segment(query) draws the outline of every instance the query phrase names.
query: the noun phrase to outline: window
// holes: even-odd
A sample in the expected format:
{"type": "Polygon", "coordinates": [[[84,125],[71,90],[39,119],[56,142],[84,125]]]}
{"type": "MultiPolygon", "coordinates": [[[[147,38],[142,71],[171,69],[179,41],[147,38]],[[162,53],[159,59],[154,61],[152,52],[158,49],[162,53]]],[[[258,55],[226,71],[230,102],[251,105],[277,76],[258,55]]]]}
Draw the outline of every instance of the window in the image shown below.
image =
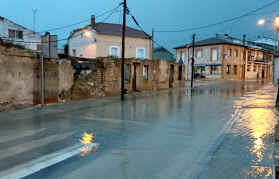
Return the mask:
{"type": "Polygon", "coordinates": [[[130,70],[129,65],[125,64],[124,64],[124,81],[125,83],[129,83],[130,79],[130,70]]]}
{"type": "Polygon", "coordinates": [[[236,48],[234,51],[234,56],[237,57],[238,57],[238,50],[236,48]]]}
{"type": "Polygon", "coordinates": [[[258,56],[261,60],[263,57],[263,53],[261,51],[258,56]]]}
{"type": "Polygon", "coordinates": [[[10,29],[9,28],[8,33],[9,38],[14,39],[23,39],[23,31],[19,31],[10,29]]]}
{"type": "Polygon", "coordinates": [[[184,51],[180,51],[180,56],[178,60],[182,59],[183,63],[185,59],[185,53],[182,52],[184,51]]]}
{"type": "Polygon", "coordinates": [[[232,49],[230,48],[228,48],[227,56],[228,54],[228,56],[232,56],[232,49]]]}
{"type": "Polygon", "coordinates": [[[218,49],[214,48],[215,49],[211,49],[211,60],[213,61],[217,61],[218,59],[218,49]]]}
{"type": "Polygon", "coordinates": [[[109,56],[118,57],[120,57],[120,48],[117,46],[111,46],[109,50],[109,56]]]}
{"type": "Polygon", "coordinates": [[[197,58],[201,58],[202,56],[202,50],[200,49],[198,50],[197,51],[196,56],[197,58]]]}
{"type": "Polygon", "coordinates": [[[73,49],[72,51],[74,58],[76,55],[76,49],[73,49]]]}
{"type": "Polygon", "coordinates": [[[145,65],[143,67],[143,76],[144,80],[148,80],[148,67],[149,66],[145,65]]]}
{"type": "Polygon", "coordinates": [[[145,48],[137,48],[136,51],[136,58],[143,59],[147,58],[146,57],[146,52],[145,48]]]}
{"type": "Polygon", "coordinates": [[[14,30],[9,29],[8,32],[8,34],[9,38],[14,39],[15,39],[16,33],[16,31],[14,30]]]}
{"type": "Polygon", "coordinates": [[[227,65],[226,73],[229,74],[230,74],[230,72],[231,68],[230,70],[231,66],[229,65],[227,65]]]}
{"type": "Polygon", "coordinates": [[[37,44],[36,47],[37,51],[41,51],[41,44],[37,44]]]}
{"type": "Polygon", "coordinates": [[[212,75],[216,75],[218,70],[217,67],[218,66],[211,66],[210,71],[211,76],[212,75]]]}
{"type": "Polygon", "coordinates": [[[233,72],[234,70],[234,75],[237,75],[237,65],[234,65],[233,72]]]}
{"type": "Polygon", "coordinates": [[[19,39],[23,39],[23,31],[16,31],[16,38],[19,39]]]}

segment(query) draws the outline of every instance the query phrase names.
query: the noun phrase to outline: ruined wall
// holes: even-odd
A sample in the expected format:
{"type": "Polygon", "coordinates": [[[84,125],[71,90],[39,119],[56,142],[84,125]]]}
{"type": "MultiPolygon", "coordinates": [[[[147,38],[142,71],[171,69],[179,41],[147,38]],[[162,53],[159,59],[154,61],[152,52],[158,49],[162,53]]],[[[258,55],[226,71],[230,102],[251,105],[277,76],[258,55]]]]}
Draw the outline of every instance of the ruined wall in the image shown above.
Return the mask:
{"type": "MultiPolygon", "coordinates": [[[[0,48],[0,111],[3,111],[13,109],[17,109],[26,107],[41,103],[41,83],[40,76],[41,78],[40,65],[40,59],[37,58],[37,55],[29,51],[12,46],[6,47],[2,45],[0,48]]],[[[72,67],[70,62],[49,60],[45,60],[45,81],[46,103],[52,103],[62,101],[69,98],[71,89],[73,82],[73,76],[72,67]]]]}
{"type": "Polygon", "coordinates": [[[58,63],[58,77],[59,81],[58,88],[59,86],[58,91],[59,96],[58,100],[59,102],[63,102],[70,101],[71,99],[71,90],[74,83],[73,76],[73,69],[70,61],[66,60],[60,60],[58,63]]]}
{"type": "Polygon", "coordinates": [[[15,109],[33,105],[34,77],[34,71],[36,64],[35,54],[33,54],[25,50],[13,47],[7,48],[0,45],[0,111],[4,111],[10,109],[15,109]]]}
{"type": "Polygon", "coordinates": [[[104,92],[103,73],[103,69],[93,69],[92,72],[85,76],[81,76],[76,79],[72,88],[72,100],[78,100],[94,98],[98,98],[105,97],[106,95],[104,92]]]}

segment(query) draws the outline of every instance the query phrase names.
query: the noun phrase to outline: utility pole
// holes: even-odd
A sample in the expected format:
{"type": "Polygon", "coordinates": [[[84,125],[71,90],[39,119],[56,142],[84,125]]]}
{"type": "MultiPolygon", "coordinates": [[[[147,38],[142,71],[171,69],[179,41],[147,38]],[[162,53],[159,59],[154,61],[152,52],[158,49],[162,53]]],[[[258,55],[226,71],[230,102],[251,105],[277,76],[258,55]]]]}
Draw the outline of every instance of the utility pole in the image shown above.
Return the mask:
{"type": "Polygon", "coordinates": [[[41,108],[43,108],[45,104],[45,84],[44,69],[44,60],[43,53],[41,53],[41,108]]]}
{"type": "Polygon", "coordinates": [[[123,16],[122,33],[122,53],[121,70],[121,100],[124,101],[124,67],[125,51],[125,42],[126,26],[126,16],[127,8],[127,4],[126,0],[124,0],[123,16]]]}
{"type": "Polygon", "coordinates": [[[194,60],[195,46],[195,34],[193,34],[192,39],[192,58],[191,62],[192,60],[191,67],[191,89],[193,89],[193,85],[194,75],[194,60]]]}
{"type": "Polygon", "coordinates": [[[154,46],[154,28],[152,28],[152,50],[151,57],[153,60],[153,56],[154,46]]]}

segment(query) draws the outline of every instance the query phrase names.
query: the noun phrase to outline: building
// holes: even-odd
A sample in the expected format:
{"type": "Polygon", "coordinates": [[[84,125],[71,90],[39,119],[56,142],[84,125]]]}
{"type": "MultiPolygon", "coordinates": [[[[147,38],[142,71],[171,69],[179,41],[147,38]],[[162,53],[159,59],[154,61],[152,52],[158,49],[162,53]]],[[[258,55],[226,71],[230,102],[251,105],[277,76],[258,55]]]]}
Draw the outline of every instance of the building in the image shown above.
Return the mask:
{"type": "MultiPolygon", "coordinates": [[[[91,24],[83,28],[72,31],[68,39],[69,51],[69,55],[75,57],[92,58],[113,56],[118,58],[121,56],[122,36],[122,25],[118,24],[102,23],[96,23],[94,15],[91,18],[91,24]]],[[[152,44],[151,37],[144,32],[133,28],[127,27],[126,30],[126,39],[125,44],[126,48],[125,53],[125,58],[151,59],[152,48],[152,44]]]]}
{"type": "Polygon", "coordinates": [[[41,49],[41,38],[39,34],[28,29],[9,20],[5,18],[0,16],[0,37],[3,41],[10,42],[17,45],[23,46],[27,49],[36,51],[40,51],[41,49]]]}
{"type": "MultiPolygon", "coordinates": [[[[120,95],[121,83],[121,61],[110,57],[92,59],[88,59],[75,57],[69,57],[71,58],[75,73],[74,75],[76,80],[72,89],[73,97],[76,100],[94,97],[113,96],[120,95]]],[[[180,75],[179,68],[179,64],[175,62],[171,62],[160,60],[147,60],[135,59],[125,60],[124,68],[126,72],[124,76],[125,90],[126,88],[128,93],[143,91],[155,91],[168,89],[170,88],[185,87],[185,82],[183,70],[180,75]]],[[[182,65],[182,69],[184,69],[185,65],[182,65]]]]}
{"type": "MultiPolygon", "coordinates": [[[[194,56],[195,60],[194,66],[194,70],[195,77],[203,77],[209,79],[243,80],[271,79],[272,75],[272,62],[273,56],[271,51],[263,46],[262,44],[250,41],[246,41],[245,38],[242,40],[225,35],[216,35],[216,37],[209,38],[201,41],[198,41],[195,46],[195,52],[194,56]]],[[[186,63],[188,71],[187,75],[187,79],[191,79],[191,69],[192,47],[191,43],[187,45],[176,47],[176,57],[177,61],[182,60],[186,63]]]]}
{"type": "Polygon", "coordinates": [[[154,48],[153,51],[152,55],[152,59],[157,60],[162,60],[166,61],[175,62],[176,60],[174,55],[165,48],[163,47],[157,47],[159,48],[154,48]]]}

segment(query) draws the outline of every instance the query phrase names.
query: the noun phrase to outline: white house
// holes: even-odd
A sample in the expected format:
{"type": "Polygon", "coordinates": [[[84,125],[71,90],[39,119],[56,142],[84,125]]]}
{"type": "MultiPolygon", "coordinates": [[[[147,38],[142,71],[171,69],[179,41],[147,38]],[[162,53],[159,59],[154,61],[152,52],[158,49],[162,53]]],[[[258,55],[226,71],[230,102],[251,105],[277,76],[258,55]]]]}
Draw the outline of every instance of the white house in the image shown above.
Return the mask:
{"type": "MultiPolygon", "coordinates": [[[[121,49],[122,43],[121,39],[122,33],[122,25],[118,24],[104,23],[95,23],[95,18],[93,15],[91,18],[91,24],[83,28],[72,31],[68,39],[69,49],[69,55],[74,57],[78,57],[91,58],[112,56],[116,57],[120,57],[121,53],[121,49]]],[[[126,39],[125,44],[126,48],[125,53],[125,57],[128,58],[151,59],[152,48],[152,44],[151,37],[144,32],[133,28],[127,27],[126,30],[126,39]]]]}
{"type": "Polygon", "coordinates": [[[15,44],[24,46],[27,50],[28,49],[36,51],[40,51],[41,49],[41,38],[39,34],[28,29],[9,20],[5,18],[0,16],[0,38],[4,41],[11,42],[15,44]]]}

